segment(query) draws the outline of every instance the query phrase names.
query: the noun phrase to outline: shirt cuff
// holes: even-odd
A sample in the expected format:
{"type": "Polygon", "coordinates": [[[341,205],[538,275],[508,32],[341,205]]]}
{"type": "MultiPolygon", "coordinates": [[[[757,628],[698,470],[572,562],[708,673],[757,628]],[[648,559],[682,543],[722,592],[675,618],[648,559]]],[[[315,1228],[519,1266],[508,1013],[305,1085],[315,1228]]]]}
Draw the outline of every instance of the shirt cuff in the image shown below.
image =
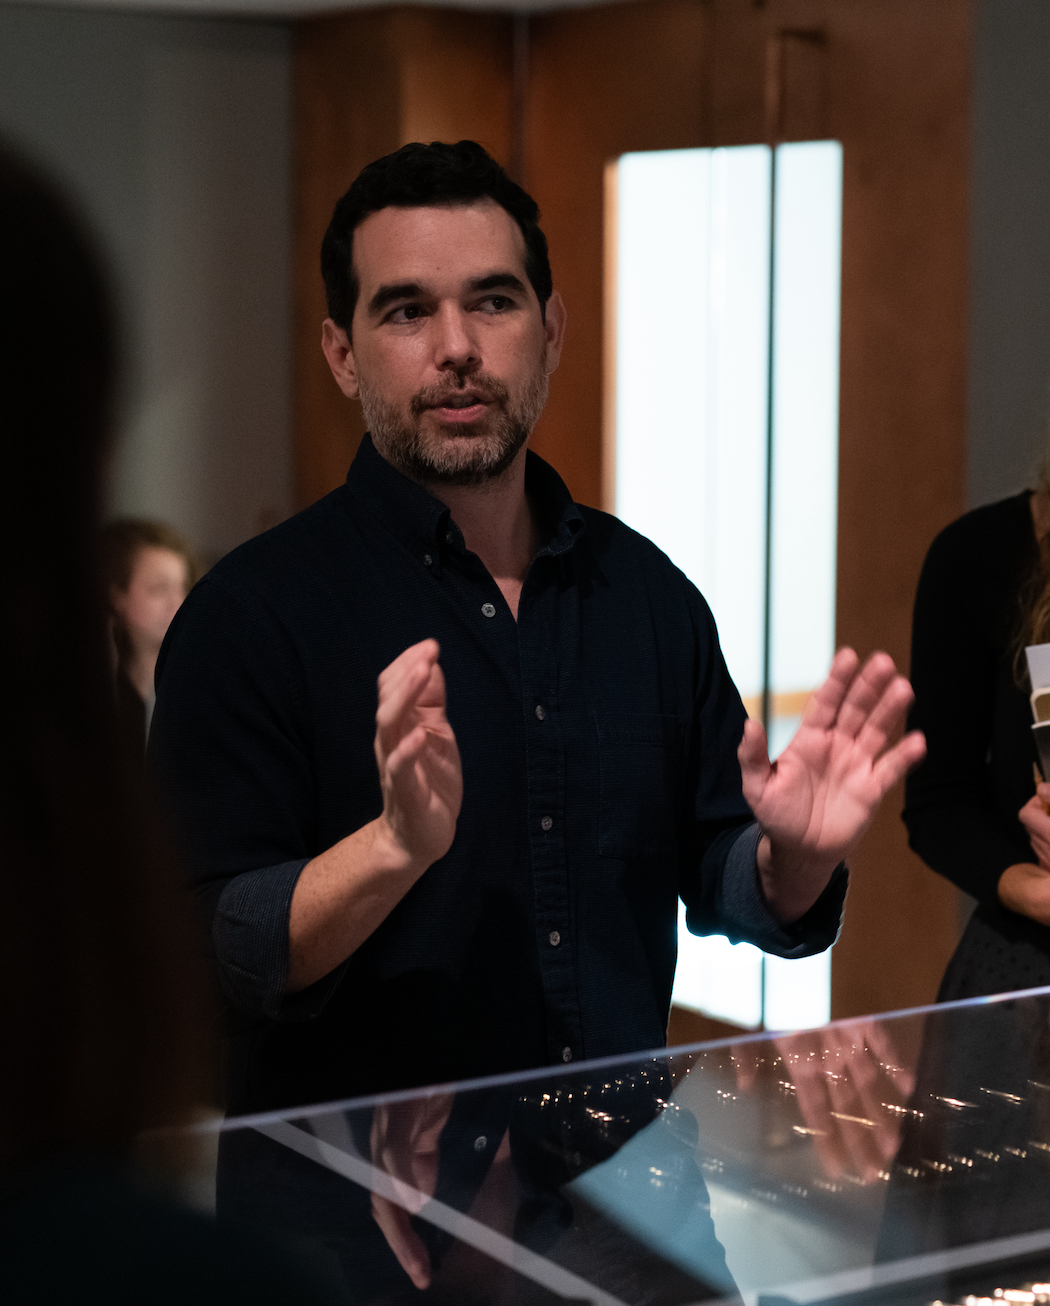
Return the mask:
{"type": "Polygon", "coordinates": [[[844,862],[835,868],[826,887],[811,908],[799,920],[784,926],[770,912],[763,893],[757,863],[757,853],[763,830],[756,821],[742,829],[727,855],[721,885],[720,915],[726,936],[733,942],[748,941],[768,953],[788,959],[795,959],[817,954],[832,946],[838,936],[848,881],[848,873],[844,862]]]}
{"type": "Polygon", "coordinates": [[[212,931],[221,980],[228,996],[241,1010],[292,1023],[318,1016],[342,978],[344,965],[298,993],[287,993],[289,966],[289,921],[291,900],[298,879],[309,858],[242,873],[230,881],[224,888],[218,902],[212,931]]]}

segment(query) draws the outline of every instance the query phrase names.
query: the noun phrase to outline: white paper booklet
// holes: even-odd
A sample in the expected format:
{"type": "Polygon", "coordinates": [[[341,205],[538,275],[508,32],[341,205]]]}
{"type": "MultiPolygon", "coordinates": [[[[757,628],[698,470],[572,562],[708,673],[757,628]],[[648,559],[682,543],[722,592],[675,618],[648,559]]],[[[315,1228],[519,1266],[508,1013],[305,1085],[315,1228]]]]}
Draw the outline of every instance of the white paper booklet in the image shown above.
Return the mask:
{"type": "Polygon", "coordinates": [[[1032,688],[1030,700],[1034,720],[1033,731],[1043,777],[1050,777],[1050,642],[1026,647],[1025,651],[1032,688]]]}

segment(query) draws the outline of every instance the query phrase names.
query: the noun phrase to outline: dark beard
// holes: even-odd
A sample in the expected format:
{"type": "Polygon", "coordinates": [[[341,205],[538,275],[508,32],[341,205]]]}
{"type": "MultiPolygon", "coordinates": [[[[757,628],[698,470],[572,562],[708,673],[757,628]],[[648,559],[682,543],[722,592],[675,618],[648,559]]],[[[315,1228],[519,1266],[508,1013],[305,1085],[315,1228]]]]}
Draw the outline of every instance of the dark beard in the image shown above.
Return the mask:
{"type": "Polygon", "coordinates": [[[447,486],[476,486],[496,480],[508,470],[527,440],[546,402],[548,383],[546,369],[542,362],[517,401],[511,401],[507,387],[496,378],[481,372],[462,379],[461,389],[479,389],[493,406],[480,420],[452,429],[443,440],[423,433],[422,417],[430,407],[457,392],[448,386],[426,388],[416,394],[411,401],[409,419],[384,402],[362,381],[358,384],[365,419],[378,452],[402,473],[416,482],[447,486]]]}

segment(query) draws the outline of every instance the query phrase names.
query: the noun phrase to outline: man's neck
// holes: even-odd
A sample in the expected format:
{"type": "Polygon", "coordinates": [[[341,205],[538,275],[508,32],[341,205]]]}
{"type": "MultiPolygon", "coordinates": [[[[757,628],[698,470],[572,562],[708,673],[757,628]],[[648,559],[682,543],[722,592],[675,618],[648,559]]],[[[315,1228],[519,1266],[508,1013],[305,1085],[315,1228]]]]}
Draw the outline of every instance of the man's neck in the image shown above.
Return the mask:
{"type": "Polygon", "coordinates": [[[478,486],[452,486],[427,484],[427,490],[450,509],[452,517],[462,533],[467,548],[479,557],[499,587],[516,620],[521,590],[532,560],[541,544],[539,524],[525,491],[525,448],[498,480],[478,486]]]}

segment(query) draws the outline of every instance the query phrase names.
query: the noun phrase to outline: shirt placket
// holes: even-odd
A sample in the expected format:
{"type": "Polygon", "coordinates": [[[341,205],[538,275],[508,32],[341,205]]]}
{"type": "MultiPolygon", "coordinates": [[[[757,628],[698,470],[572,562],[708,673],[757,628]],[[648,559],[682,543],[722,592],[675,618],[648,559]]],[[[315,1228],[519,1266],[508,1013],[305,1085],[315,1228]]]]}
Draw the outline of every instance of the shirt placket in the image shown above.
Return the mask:
{"type": "Polygon", "coordinates": [[[571,1062],[584,1056],[576,973],[576,942],[573,935],[566,833],[566,776],[565,721],[559,698],[559,667],[552,623],[545,609],[553,600],[554,587],[537,585],[538,574],[546,574],[553,560],[537,561],[523,592],[518,617],[518,637],[522,682],[522,703],[525,719],[527,782],[527,824],[534,893],[536,940],[547,1021],[547,1048],[550,1061],[571,1062]]]}

